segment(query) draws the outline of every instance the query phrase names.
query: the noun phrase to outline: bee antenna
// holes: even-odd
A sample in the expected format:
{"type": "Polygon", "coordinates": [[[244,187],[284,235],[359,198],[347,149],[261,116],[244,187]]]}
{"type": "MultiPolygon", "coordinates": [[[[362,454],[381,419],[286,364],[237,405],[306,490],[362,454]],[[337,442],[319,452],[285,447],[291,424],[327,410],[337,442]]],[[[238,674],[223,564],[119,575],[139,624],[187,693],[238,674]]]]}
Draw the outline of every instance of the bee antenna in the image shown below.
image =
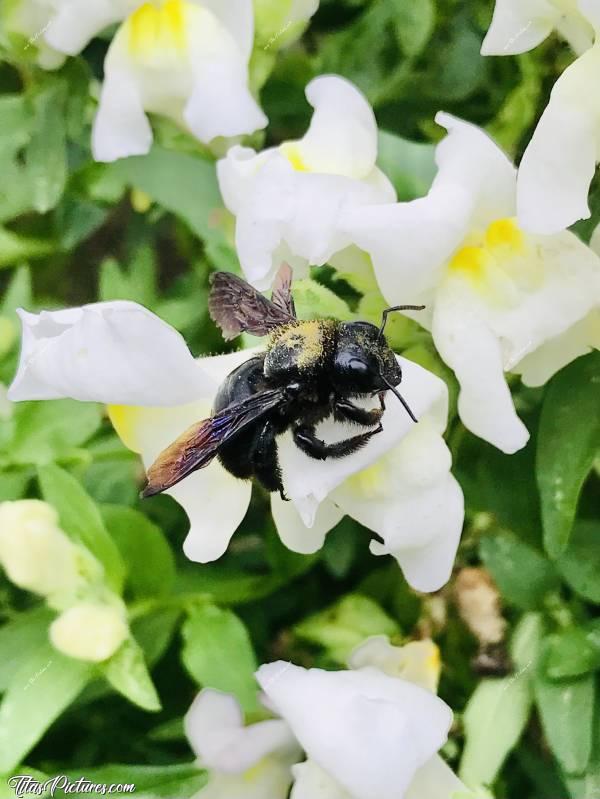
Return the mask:
{"type": "Polygon", "coordinates": [[[405,409],[412,420],[417,424],[418,420],[414,414],[406,401],[402,396],[398,390],[380,373],[381,378],[388,388],[400,401],[405,409]]]}
{"type": "Polygon", "coordinates": [[[417,311],[424,310],[426,306],[422,305],[400,305],[396,306],[393,306],[386,309],[382,312],[382,322],[378,334],[378,338],[382,338],[387,321],[388,315],[392,312],[398,311],[411,310],[417,311]]]}

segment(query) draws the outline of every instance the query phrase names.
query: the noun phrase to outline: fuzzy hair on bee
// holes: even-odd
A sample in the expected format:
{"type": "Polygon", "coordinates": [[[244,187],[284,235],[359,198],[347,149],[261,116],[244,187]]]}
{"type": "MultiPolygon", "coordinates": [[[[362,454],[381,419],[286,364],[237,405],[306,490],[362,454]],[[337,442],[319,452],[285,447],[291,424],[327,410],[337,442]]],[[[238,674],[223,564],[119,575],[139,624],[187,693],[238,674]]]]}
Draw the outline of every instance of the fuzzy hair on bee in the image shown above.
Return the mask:
{"type": "Polygon", "coordinates": [[[309,457],[319,460],[347,457],[368,444],[372,437],[382,432],[386,392],[391,391],[401,402],[413,421],[417,420],[397,388],[403,378],[401,368],[384,335],[388,313],[399,310],[421,310],[424,306],[395,306],[384,311],[380,327],[365,321],[342,322],[334,319],[297,319],[292,293],[292,269],[284,263],[277,273],[269,300],[235,274],[219,272],[213,274],[208,306],[211,317],[220,328],[226,341],[244,332],[267,338],[265,351],[250,358],[230,373],[217,391],[211,416],[188,429],[160,455],[148,470],[143,496],[151,496],[165,491],[198,469],[206,467],[216,457],[231,474],[241,479],[255,479],[268,491],[277,491],[285,498],[277,447],[277,438],[290,429],[295,445],[309,457]],[[362,432],[334,443],[326,443],[316,435],[316,426],[328,417],[362,427],[362,432]],[[352,401],[369,396],[379,398],[379,407],[368,410],[352,401]]]}

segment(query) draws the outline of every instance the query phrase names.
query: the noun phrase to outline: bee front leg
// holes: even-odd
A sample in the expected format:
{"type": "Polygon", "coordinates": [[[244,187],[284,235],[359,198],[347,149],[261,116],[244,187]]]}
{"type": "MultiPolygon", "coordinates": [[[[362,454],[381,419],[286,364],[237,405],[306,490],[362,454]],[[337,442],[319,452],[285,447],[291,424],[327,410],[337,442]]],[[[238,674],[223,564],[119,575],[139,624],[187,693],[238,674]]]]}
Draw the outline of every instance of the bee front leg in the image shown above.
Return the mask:
{"type": "MultiPolygon", "coordinates": [[[[357,406],[347,400],[338,398],[334,401],[333,408],[334,418],[338,421],[350,421],[365,427],[372,427],[380,423],[386,405],[379,408],[368,410],[357,406]]],[[[381,395],[380,397],[380,405],[381,403],[381,395]]]]}
{"type": "Polygon", "coordinates": [[[376,429],[334,443],[328,444],[316,436],[314,426],[300,425],[293,429],[293,437],[296,444],[304,453],[317,460],[325,460],[329,458],[341,458],[354,453],[366,445],[373,436],[383,431],[383,427],[380,423],[376,429]]]}

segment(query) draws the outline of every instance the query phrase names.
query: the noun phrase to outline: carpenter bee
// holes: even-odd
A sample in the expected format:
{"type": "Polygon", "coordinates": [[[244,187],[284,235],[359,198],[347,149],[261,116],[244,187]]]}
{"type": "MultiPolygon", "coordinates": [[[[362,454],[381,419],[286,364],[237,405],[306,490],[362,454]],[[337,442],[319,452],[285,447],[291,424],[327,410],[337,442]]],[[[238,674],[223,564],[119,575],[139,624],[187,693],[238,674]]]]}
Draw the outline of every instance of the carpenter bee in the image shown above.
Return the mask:
{"type": "Polygon", "coordinates": [[[421,310],[424,306],[395,306],[384,311],[380,328],[365,321],[342,322],[327,318],[304,321],[297,318],[291,291],[292,269],[286,263],[278,271],[270,301],[240,278],[230,273],[220,272],[213,274],[208,310],[227,341],[245,331],[257,336],[268,336],[265,352],[250,358],[229,374],[217,392],[211,417],[192,426],[161,454],[147,472],[147,484],[142,493],[146,497],[163,492],[194,471],[206,467],[216,456],[231,474],[242,479],[256,478],[267,491],[278,491],[285,499],[278,459],[277,436],[290,429],[295,443],[303,452],[315,459],[342,458],[358,450],[383,429],[381,420],[385,409],[384,395],[389,390],[396,395],[414,422],[418,421],[397,389],[402,377],[401,369],[383,334],[388,314],[397,310],[421,310]],[[331,416],[338,421],[352,422],[369,430],[329,445],[316,436],[316,424],[331,416]],[[353,404],[352,399],[378,395],[380,407],[368,410],[353,404]]]}

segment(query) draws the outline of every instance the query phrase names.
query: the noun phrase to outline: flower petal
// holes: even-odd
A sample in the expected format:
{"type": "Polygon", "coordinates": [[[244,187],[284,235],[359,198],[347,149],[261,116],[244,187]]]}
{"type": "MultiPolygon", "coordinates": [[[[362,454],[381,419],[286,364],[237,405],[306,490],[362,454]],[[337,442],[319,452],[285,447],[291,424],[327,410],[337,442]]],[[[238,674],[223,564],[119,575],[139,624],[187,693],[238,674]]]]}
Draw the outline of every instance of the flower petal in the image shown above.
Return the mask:
{"type": "MultiPolygon", "coordinates": [[[[432,290],[438,281],[444,263],[466,235],[472,208],[472,199],[462,186],[439,183],[434,185],[426,197],[409,202],[355,207],[351,205],[341,216],[340,227],[363,250],[371,257],[381,293],[390,304],[430,304],[432,290]]],[[[421,313],[417,318],[423,324],[427,325],[426,319],[421,313]]]]}
{"type": "Polygon", "coordinates": [[[292,778],[290,764],[276,757],[266,757],[242,775],[233,775],[218,773],[212,773],[209,777],[208,784],[195,795],[195,799],[266,799],[287,799],[292,778]]]}
{"type": "MultiPolygon", "coordinates": [[[[284,434],[279,440],[279,456],[286,493],[295,504],[306,526],[310,527],[313,523],[319,503],[348,478],[373,464],[393,448],[414,427],[414,423],[397,400],[390,394],[383,420],[384,431],[375,437],[364,447],[350,456],[335,460],[317,461],[302,453],[294,443],[290,433],[284,434]]],[[[436,430],[443,431],[446,425],[448,396],[446,385],[436,376],[414,363],[402,358],[397,358],[403,369],[402,393],[418,419],[428,413],[435,419],[436,430]]],[[[336,441],[356,433],[356,428],[349,428],[331,420],[327,420],[319,426],[318,435],[328,442],[336,441]]]]}
{"type": "MultiPolygon", "coordinates": [[[[190,560],[203,563],[214,561],[224,554],[233,535],[245,516],[250,502],[252,487],[251,481],[238,480],[229,474],[216,459],[208,466],[191,474],[179,483],[165,492],[172,497],[183,507],[190,521],[190,529],[183,546],[184,552],[190,560]]],[[[175,440],[186,428],[210,415],[210,406],[205,403],[195,403],[171,408],[141,408],[126,406],[110,406],[111,420],[126,446],[140,453],[146,469],[152,464],[160,452],[175,440]]]]}
{"type": "Polygon", "coordinates": [[[293,766],[294,783],[291,794],[289,799],[354,799],[350,794],[313,760],[308,759],[304,762],[293,766]]]}
{"type": "Polygon", "coordinates": [[[123,19],[139,5],[139,0],[88,0],[84,15],[81,11],[81,3],[77,0],[63,0],[56,4],[56,12],[45,33],[45,40],[55,49],[72,56],[76,55],[82,51],[92,39],[106,27],[123,19]]]}
{"type": "Polygon", "coordinates": [[[141,93],[134,75],[122,51],[125,47],[123,27],[112,40],[105,62],[104,71],[104,80],[92,132],[92,150],[95,161],[111,162],[120,158],[137,155],[143,155],[149,152],[153,138],[152,130],[144,110],[141,93]]]}
{"type": "Polygon", "coordinates": [[[408,583],[417,590],[423,592],[437,591],[447,583],[451,574],[460,539],[464,516],[464,498],[461,488],[453,476],[449,475],[441,484],[413,497],[407,503],[402,505],[402,512],[406,514],[406,527],[412,526],[411,531],[413,535],[421,534],[426,543],[419,547],[409,548],[404,546],[403,535],[398,545],[390,535],[385,546],[375,542],[371,542],[371,551],[377,555],[391,554],[398,562],[408,583]],[[426,542],[426,540],[435,530],[435,537],[426,542]]]}
{"type": "Polygon", "coordinates": [[[228,774],[241,774],[255,765],[266,756],[278,751],[299,753],[298,746],[287,724],[281,720],[269,720],[244,727],[242,711],[235,697],[212,689],[204,689],[195,699],[184,720],[186,734],[194,751],[204,767],[228,774]]]}
{"type": "Polygon", "coordinates": [[[271,498],[271,511],[280,538],[287,548],[295,552],[303,554],[311,554],[320,550],[324,543],[327,533],[334,528],[345,514],[333,503],[325,501],[320,504],[317,510],[312,527],[307,527],[293,503],[284,501],[277,493],[272,493],[271,498]]]}
{"type": "Polygon", "coordinates": [[[403,799],[452,799],[457,792],[463,792],[468,793],[468,789],[458,778],[451,769],[439,755],[434,755],[429,761],[418,770],[403,799]]]}
{"type": "MultiPolygon", "coordinates": [[[[246,514],[251,496],[252,482],[234,479],[216,459],[209,466],[193,473],[165,493],[173,497],[184,509],[190,520],[190,530],[184,544],[184,552],[190,560],[204,563],[218,559],[226,550],[230,540],[246,514]]],[[[187,428],[210,414],[211,400],[170,408],[142,408],[122,406],[111,406],[110,413],[114,425],[125,444],[142,455],[144,465],[148,467],[162,450],[170,444],[187,428]]],[[[220,356],[214,359],[202,359],[201,363],[208,361],[219,361],[209,366],[215,375],[228,372],[248,356],[244,353],[234,353],[230,356],[220,356]]]]}
{"type": "Polygon", "coordinates": [[[518,221],[524,229],[535,233],[546,234],[561,231],[578,220],[591,216],[586,197],[600,156],[598,140],[600,125],[600,104],[590,87],[596,86],[596,77],[600,70],[600,44],[596,44],[566,69],[553,88],[550,99],[521,161],[518,178],[518,221]]]}
{"type": "Polygon", "coordinates": [[[465,278],[453,275],[447,278],[438,291],[432,329],[435,344],[444,361],[454,370],[461,387],[458,404],[460,417],[467,428],[480,437],[507,453],[511,454],[525,446],[529,437],[528,431],[516,414],[511,394],[504,377],[504,368],[500,342],[488,323],[482,316],[480,310],[471,303],[469,289],[465,278]]]}
{"type": "Polygon", "coordinates": [[[437,112],[435,119],[437,123],[448,130],[448,134],[436,148],[436,160],[439,171],[433,185],[441,184],[460,185],[468,189],[473,201],[473,215],[471,222],[473,227],[484,226],[498,218],[511,217],[515,214],[516,192],[516,169],[501,148],[482,129],[475,125],[443,112],[437,112]]]}
{"type": "Polygon", "coordinates": [[[326,672],[319,669],[306,670],[281,661],[260,667],[257,673],[257,680],[288,723],[309,757],[330,775],[356,799],[387,799],[402,796],[416,773],[445,742],[453,716],[446,704],[429,692],[410,683],[386,675],[370,667],[355,671],[326,672]]]}
{"type": "Polygon", "coordinates": [[[552,31],[561,13],[559,9],[545,0],[496,0],[492,22],[481,47],[481,55],[507,55],[523,53],[534,48],[544,40],[552,31]]]}
{"type": "Polygon", "coordinates": [[[295,171],[287,159],[275,152],[266,161],[254,179],[251,192],[246,193],[246,202],[238,210],[236,222],[236,246],[242,268],[247,278],[258,288],[268,288],[280,263],[278,255],[283,244],[295,256],[313,265],[324,265],[334,253],[352,244],[351,234],[340,230],[339,221],[345,209],[352,206],[362,206],[381,201],[383,188],[341,176],[295,171]]]}
{"type": "Polygon", "coordinates": [[[588,315],[559,335],[547,341],[537,349],[527,355],[514,366],[511,371],[521,375],[522,382],[527,386],[534,387],[543,385],[557,372],[575,359],[596,349],[600,349],[600,310],[591,311],[588,315]]]}
{"type": "Polygon", "coordinates": [[[349,81],[336,75],[326,75],[314,79],[306,86],[306,97],[314,111],[308,131],[301,140],[282,146],[293,147],[301,161],[304,170],[321,173],[336,174],[359,179],[367,178],[374,168],[377,155],[377,124],[371,107],[362,93],[349,81]]]}
{"type": "MultiPolygon", "coordinates": [[[[247,52],[242,52],[236,39],[216,15],[199,8],[195,14],[188,10],[188,38],[193,45],[190,49],[191,66],[193,75],[193,89],[183,112],[183,117],[192,132],[204,143],[208,143],[218,136],[230,137],[251,133],[266,126],[268,120],[251,94],[248,87],[247,52]]],[[[226,16],[230,22],[233,9],[229,9],[226,16]]],[[[247,8],[242,12],[247,16],[247,8]]]]}
{"type": "Polygon", "coordinates": [[[383,538],[384,544],[373,543],[370,548],[377,554],[392,554],[397,560],[410,584],[419,591],[435,591],[446,583],[450,575],[459,541],[464,517],[464,502],[461,489],[450,473],[451,455],[443,439],[430,419],[425,416],[396,447],[373,466],[347,481],[332,493],[331,499],[348,514],[383,538]]]}
{"type": "Polygon", "coordinates": [[[441,662],[439,649],[435,643],[429,639],[417,641],[412,641],[402,646],[392,646],[387,635],[372,636],[353,650],[348,660],[349,668],[357,669],[372,665],[390,676],[406,680],[422,687],[436,694],[441,670],[441,662]]]}
{"type": "MultiPolygon", "coordinates": [[[[340,228],[371,256],[381,292],[389,303],[431,304],[433,291],[440,278],[445,263],[473,227],[485,226],[496,218],[514,215],[516,170],[503,152],[483,130],[446,113],[438,113],[435,120],[448,130],[448,134],[436,148],[437,175],[427,196],[410,202],[366,207],[350,207],[341,215],[340,228]]],[[[416,317],[421,324],[428,326],[427,314],[416,317]]]]}
{"type": "Polygon", "coordinates": [[[254,16],[252,0],[195,0],[201,5],[212,12],[226,30],[234,37],[242,57],[247,64],[251,54],[254,38],[254,16]]]}
{"type": "MultiPolygon", "coordinates": [[[[600,302],[600,258],[576,236],[567,230],[551,236],[531,236],[526,239],[523,259],[505,265],[505,270],[512,278],[515,297],[511,303],[489,303],[486,312],[489,323],[501,342],[505,370],[513,370],[520,361],[545,343],[563,334],[587,316],[600,302]]],[[[482,301],[473,295],[470,302],[474,306],[482,301]]]]}
{"type": "Polygon", "coordinates": [[[180,334],[142,306],[132,302],[117,301],[89,305],[61,311],[36,314],[19,311],[23,326],[23,338],[20,364],[9,393],[11,400],[53,399],[67,397],[79,400],[132,405],[167,406],[181,404],[202,396],[212,396],[217,386],[193,358],[180,334]]]}

